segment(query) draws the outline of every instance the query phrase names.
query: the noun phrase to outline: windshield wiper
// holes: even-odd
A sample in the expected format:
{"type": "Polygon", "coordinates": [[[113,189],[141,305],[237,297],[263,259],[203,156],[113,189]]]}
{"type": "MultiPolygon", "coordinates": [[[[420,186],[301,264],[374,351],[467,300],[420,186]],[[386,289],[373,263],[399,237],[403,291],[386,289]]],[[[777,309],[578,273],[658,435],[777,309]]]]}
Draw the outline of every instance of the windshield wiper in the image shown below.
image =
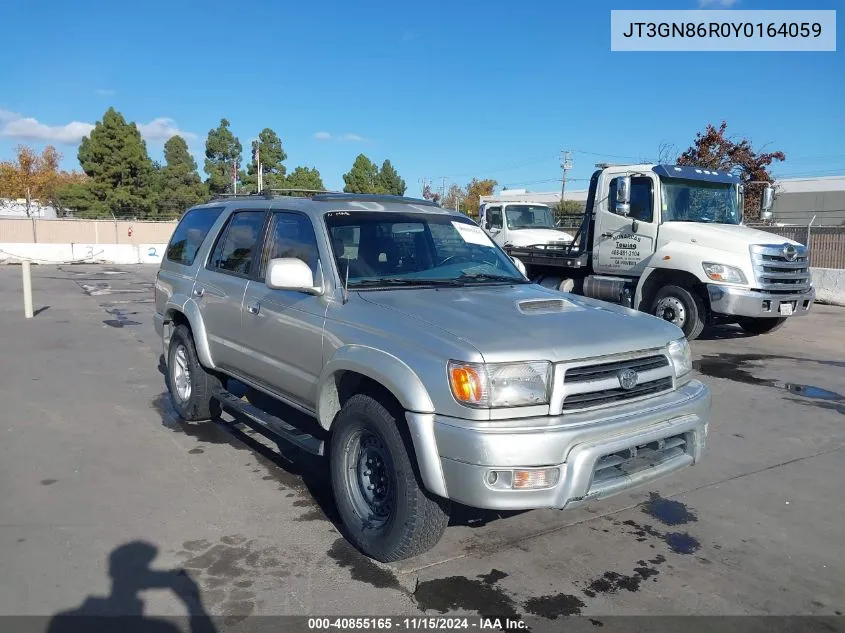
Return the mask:
{"type": "Polygon", "coordinates": [[[486,273],[462,273],[457,281],[488,281],[512,283],[529,283],[528,281],[520,278],[515,278],[511,276],[486,273]]]}
{"type": "Polygon", "coordinates": [[[383,286],[449,286],[460,285],[459,280],[449,279],[433,279],[411,278],[401,278],[385,277],[387,278],[358,280],[349,284],[349,288],[361,288],[383,286]]]}

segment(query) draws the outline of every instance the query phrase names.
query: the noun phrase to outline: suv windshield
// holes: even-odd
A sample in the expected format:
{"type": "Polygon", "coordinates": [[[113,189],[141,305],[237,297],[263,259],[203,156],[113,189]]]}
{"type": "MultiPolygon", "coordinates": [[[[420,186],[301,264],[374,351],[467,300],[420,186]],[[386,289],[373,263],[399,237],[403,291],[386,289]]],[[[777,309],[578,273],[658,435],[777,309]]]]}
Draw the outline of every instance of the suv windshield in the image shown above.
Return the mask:
{"type": "Polygon", "coordinates": [[[507,205],[506,212],[507,224],[509,229],[543,228],[554,228],[554,220],[552,210],[548,206],[532,205],[507,205]]]}
{"type": "Polygon", "coordinates": [[[442,214],[338,211],[326,213],[325,220],[341,278],[348,276],[348,288],[363,288],[511,283],[529,283],[520,273],[510,258],[494,244],[481,228],[468,219],[442,214]]]}
{"type": "Polygon", "coordinates": [[[731,184],[679,179],[662,179],[662,221],[717,223],[737,225],[742,222],[742,210],[737,195],[737,188],[731,184]]]}

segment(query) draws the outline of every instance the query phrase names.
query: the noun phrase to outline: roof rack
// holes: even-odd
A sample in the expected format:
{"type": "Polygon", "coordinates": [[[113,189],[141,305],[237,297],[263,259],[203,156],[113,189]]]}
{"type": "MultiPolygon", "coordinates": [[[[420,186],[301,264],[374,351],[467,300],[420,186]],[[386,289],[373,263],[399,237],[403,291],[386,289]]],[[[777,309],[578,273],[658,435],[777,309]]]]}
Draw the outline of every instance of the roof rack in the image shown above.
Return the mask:
{"type": "Polygon", "coordinates": [[[337,200],[358,201],[386,202],[408,203],[429,206],[440,206],[436,203],[427,199],[385,194],[365,194],[334,192],[328,192],[312,196],[312,199],[316,201],[333,201],[337,200]]]}

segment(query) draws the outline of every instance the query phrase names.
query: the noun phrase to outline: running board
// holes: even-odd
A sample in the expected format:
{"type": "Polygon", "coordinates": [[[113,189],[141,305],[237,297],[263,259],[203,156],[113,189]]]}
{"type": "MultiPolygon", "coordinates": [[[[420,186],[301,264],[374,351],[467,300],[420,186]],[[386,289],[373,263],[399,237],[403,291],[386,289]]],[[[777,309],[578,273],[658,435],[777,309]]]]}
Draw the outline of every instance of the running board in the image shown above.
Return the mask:
{"type": "Polygon", "coordinates": [[[244,417],[268,430],[276,436],[313,455],[324,456],[325,442],[270,414],[249,403],[242,400],[228,391],[220,390],[213,395],[219,402],[223,410],[233,415],[244,417]]]}

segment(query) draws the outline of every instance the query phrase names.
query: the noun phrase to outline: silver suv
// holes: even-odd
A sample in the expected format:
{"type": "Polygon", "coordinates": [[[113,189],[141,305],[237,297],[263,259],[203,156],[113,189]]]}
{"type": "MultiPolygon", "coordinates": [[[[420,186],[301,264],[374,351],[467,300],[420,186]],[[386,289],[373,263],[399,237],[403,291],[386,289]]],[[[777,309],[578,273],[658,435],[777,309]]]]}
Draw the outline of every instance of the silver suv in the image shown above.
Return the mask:
{"type": "Polygon", "coordinates": [[[567,508],[609,496],[698,462],[704,449],[711,401],[709,388],[692,377],[691,351],[680,329],[664,320],[607,303],[550,290],[529,282],[513,260],[467,217],[412,198],[325,193],[306,198],[252,196],[217,200],[188,210],[174,232],[156,280],[156,329],[162,337],[172,404],[186,421],[209,420],[221,410],[250,419],[305,451],[326,456],[338,511],[349,539],[365,553],[380,561],[395,561],[421,553],[437,543],[448,524],[450,501],[485,509],[567,508]],[[229,377],[310,415],[321,429],[310,433],[227,392],[229,377]]]}

